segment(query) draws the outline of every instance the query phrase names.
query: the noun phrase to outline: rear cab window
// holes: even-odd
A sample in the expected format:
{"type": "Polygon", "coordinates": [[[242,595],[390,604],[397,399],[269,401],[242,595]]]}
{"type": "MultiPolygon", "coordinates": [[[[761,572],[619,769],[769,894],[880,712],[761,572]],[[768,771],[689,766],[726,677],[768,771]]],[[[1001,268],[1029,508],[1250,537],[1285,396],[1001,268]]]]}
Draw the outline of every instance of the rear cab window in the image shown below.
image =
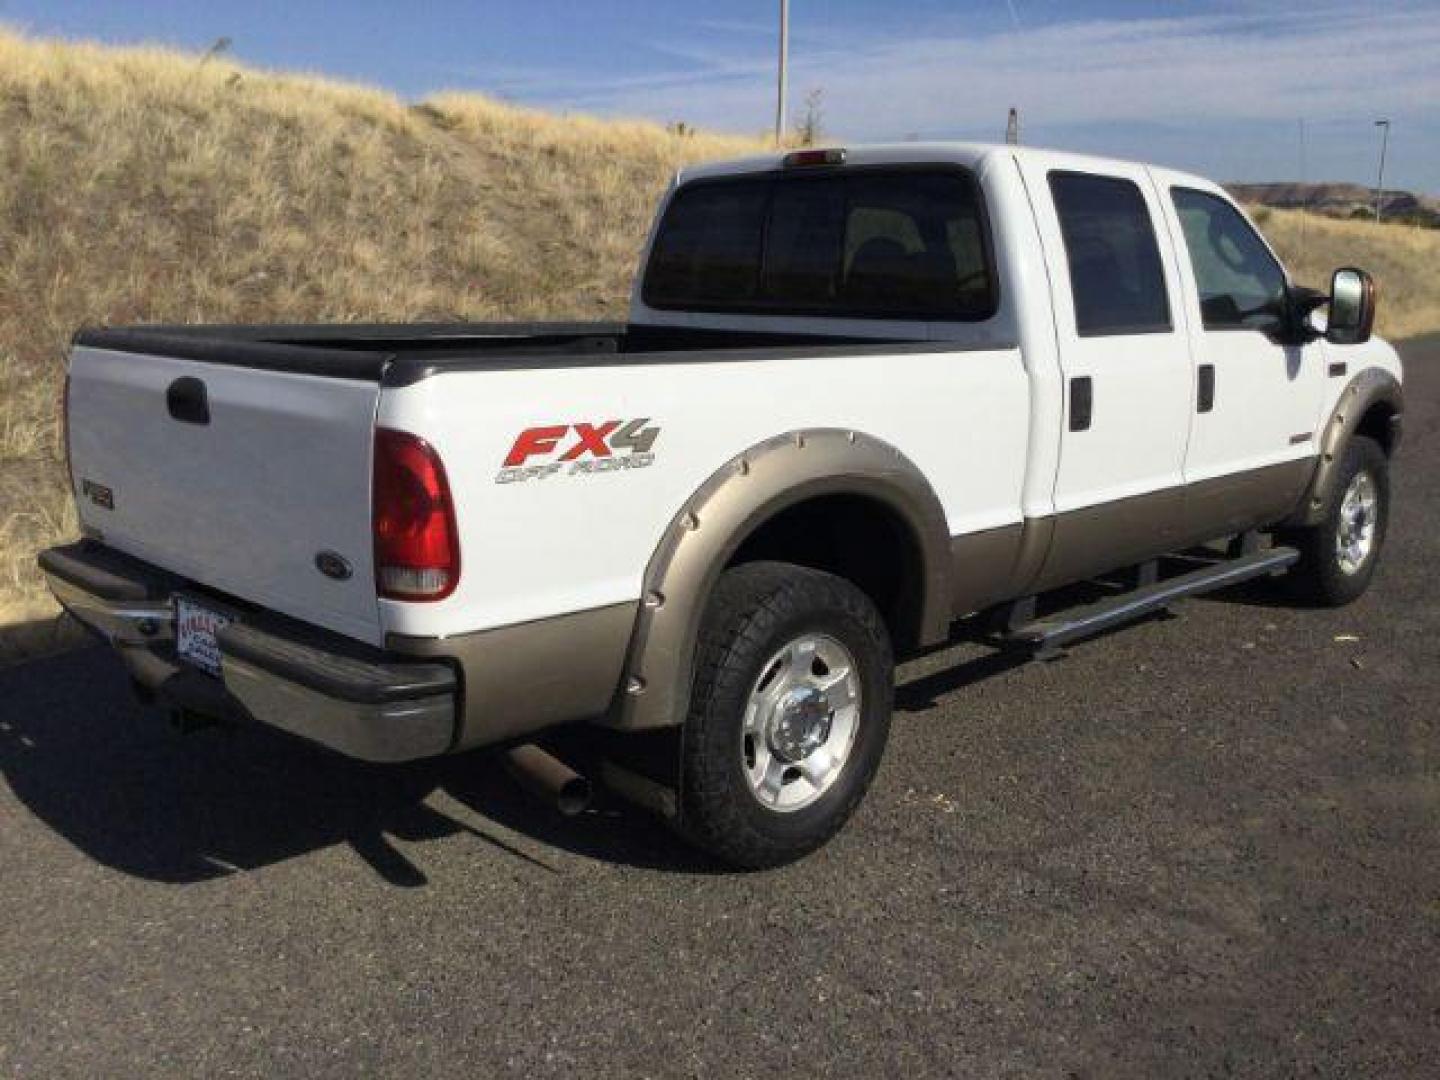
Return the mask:
{"type": "Polygon", "coordinates": [[[996,313],[998,294],[989,232],[979,188],[970,173],[957,167],[859,168],[793,174],[782,171],[758,176],[692,181],[672,198],[660,226],[645,275],[642,299],[654,309],[781,315],[981,322],[996,313]]]}
{"type": "Polygon", "coordinates": [[[1173,328],[1162,260],[1151,215],[1139,187],[1130,179],[1077,172],[1051,171],[1049,184],[1063,239],[1072,291],[1077,334],[1082,337],[1172,332],[1173,328]]]}

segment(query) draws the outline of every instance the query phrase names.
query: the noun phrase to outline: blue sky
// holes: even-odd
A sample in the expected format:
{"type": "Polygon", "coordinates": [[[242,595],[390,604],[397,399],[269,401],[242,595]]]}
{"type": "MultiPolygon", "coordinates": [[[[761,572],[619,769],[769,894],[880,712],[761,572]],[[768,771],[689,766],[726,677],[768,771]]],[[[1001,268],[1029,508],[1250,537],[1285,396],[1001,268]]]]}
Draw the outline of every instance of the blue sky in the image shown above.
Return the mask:
{"type": "MultiPolygon", "coordinates": [[[[1313,178],[1373,183],[1379,146],[1375,117],[1394,120],[1386,185],[1440,193],[1440,0],[1336,4],[1330,0],[1141,3],[1113,0],[792,0],[792,113],[808,90],[822,88],[826,130],[849,141],[918,137],[999,139],[1010,104],[1020,107],[1025,142],[1156,160],[1228,180],[1313,178]]],[[[408,4],[362,0],[335,3],[295,0],[0,0],[0,18],[27,32],[118,42],[155,41],[198,50],[229,36],[236,57],[262,66],[305,69],[383,85],[413,99],[442,88],[471,89],[558,110],[637,115],[759,134],[772,123],[776,0],[614,0],[608,3],[564,3],[553,0],[415,0],[408,4]]]]}

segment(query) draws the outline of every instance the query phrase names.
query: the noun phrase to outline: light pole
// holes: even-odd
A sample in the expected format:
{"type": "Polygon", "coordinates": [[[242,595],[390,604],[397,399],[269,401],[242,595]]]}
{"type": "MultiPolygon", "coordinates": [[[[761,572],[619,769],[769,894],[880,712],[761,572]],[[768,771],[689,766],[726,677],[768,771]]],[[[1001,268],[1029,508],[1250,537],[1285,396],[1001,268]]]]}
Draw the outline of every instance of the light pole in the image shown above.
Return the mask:
{"type": "Polygon", "coordinates": [[[777,100],[775,124],[775,141],[777,146],[781,145],[785,136],[789,23],[789,0],[780,0],[779,50],[777,100]]]}
{"type": "Polygon", "coordinates": [[[1382,140],[1377,178],[1375,201],[1375,220],[1378,224],[1381,220],[1385,159],[1388,145],[1388,136],[1391,123],[1390,119],[1377,119],[1374,125],[1382,129],[1382,140]]]}

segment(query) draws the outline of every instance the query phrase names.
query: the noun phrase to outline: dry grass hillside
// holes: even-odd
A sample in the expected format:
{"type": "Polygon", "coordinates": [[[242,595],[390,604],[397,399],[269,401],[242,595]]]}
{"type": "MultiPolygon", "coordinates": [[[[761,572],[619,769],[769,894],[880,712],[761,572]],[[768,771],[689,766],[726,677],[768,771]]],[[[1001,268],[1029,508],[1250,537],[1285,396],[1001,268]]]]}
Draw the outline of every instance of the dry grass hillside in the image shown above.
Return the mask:
{"type": "Polygon", "coordinates": [[[622,315],[635,259],[657,197],[675,168],[689,161],[755,152],[755,141],[697,133],[679,136],[656,124],[556,117],[454,93],[414,106],[380,91],[305,77],[272,74],[174,52],[38,41],[0,30],[0,623],[50,609],[32,568],[34,550],[74,527],[61,472],[55,418],[64,345],[81,324],[174,321],[404,320],[422,318],[612,317],[622,315]]]}
{"type": "MultiPolygon", "coordinates": [[[[446,94],[413,106],[376,89],[243,68],[222,58],[34,40],[0,29],[0,625],[51,611],[32,568],[35,549],[73,530],[73,515],[61,471],[55,418],[64,346],[76,327],[88,323],[619,316],[655,199],[674,169],[687,161],[754,152],[759,142],[702,134],[677,135],[655,124],[554,117],[470,95],[446,94]]],[[[1302,277],[1318,285],[1330,266],[1352,261],[1378,270],[1386,302],[1381,329],[1401,334],[1439,325],[1440,234],[1311,219],[1302,277]]],[[[1296,215],[1271,211],[1266,225],[1286,252],[1296,249],[1296,215]]]]}
{"type": "Polygon", "coordinates": [[[1440,329],[1440,230],[1401,225],[1376,224],[1372,221],[1339,219],[1296,211],[1261,208],[1251,212],[1299,283],[1325,288],[1335,267],[1358,264],[1376,277],[1379,298],[1378,333],[1395,340],[1440,329]]]}

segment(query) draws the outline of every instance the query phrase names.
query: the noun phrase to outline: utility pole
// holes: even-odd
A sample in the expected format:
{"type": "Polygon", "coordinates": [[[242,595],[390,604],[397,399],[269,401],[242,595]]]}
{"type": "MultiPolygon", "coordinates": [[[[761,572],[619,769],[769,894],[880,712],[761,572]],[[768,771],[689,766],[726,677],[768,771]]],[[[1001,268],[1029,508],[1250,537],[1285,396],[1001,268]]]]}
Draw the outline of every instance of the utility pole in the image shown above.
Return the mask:
{"type": "Polygon", "coordinates": [[[777,146],[782,144],[785,137],[789,24],[789,0],[780,0],[779,50],[777,100],[775,124],[775,141],[777,146]]]}
{"type": "Polygon", "coordinates": [[[1300,240],[1299,247],[1302,260],[1306,252],[1306,242],[1307,212],[1309,207],[1308,180],[1308,172],[1306,134],[1306,124],[1304,118],[1300,118],[1298,122],[1299,130],[1299,166],[1302,204],[1299,216],[1299,224],[1300,240]]]}
{"type": "Polygon", "coordinates": [[[1390,119],[1377,119],[1374,125],[1382,129],[1382,138],[1377,179],[1374,214],[1376,223],[1381,222],[1385,162],[1388,145],[1388,136],[1391,124],[1390,119]]]}

